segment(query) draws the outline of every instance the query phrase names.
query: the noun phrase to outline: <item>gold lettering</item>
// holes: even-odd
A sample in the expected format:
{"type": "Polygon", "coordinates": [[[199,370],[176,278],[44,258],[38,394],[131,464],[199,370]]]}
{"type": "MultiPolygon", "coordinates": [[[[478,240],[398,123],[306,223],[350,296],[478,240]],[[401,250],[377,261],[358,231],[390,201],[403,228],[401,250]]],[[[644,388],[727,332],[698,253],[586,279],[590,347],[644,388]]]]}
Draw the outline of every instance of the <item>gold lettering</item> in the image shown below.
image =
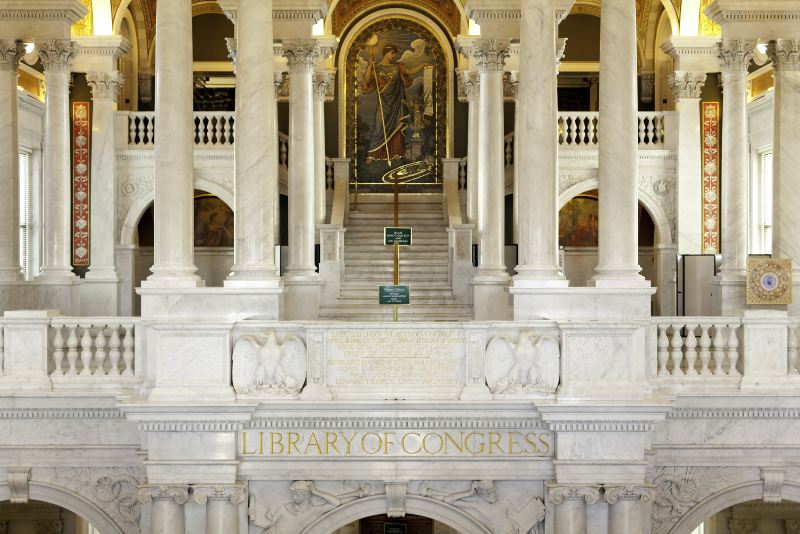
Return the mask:
{"type": "Polygon", "coordinates": [[[317,455],[323,456],[323,453],[320,444],[314,432],[312,432],[303,454],[308,455],[309,448],[315,447],[317,451],[317,455]]]}
{"type": "Polygon", "coordinates": [[[251,452],[247,452],[247,432],[243,432],[242,435],[242,454],[245,455],[252,455],[256,454],[255,451],[251,452]]]}
{"type": "Polygon", "coordinates": [[[489,432],[489,452],[488,450],[489,455],[494,455],[493,449],[495,445],[498,448],[501,454],[505,454],[502,447],[501,442],[500,444],[502,438],[501,434],[494,432],[489,432]]]}
{"type": "Polygon", "coordinates": [[[427,433],[423,438],[422,442],[422,446],[426,453],[431,455],[438,454],[441,452],[444,445],[444,441],[441,435],[437,433],[427,433]],[[439,440],[439,444],[438,448],[434,451],[429,450],[427,445],[428,439],[432,436],[436,436],[439,440]]]}
{"type": "Polygon", "coordinates": [[[528,432],[525,437],[526,442],[530,445],[529,453],[535,454],[540,452],[538,447],[534,440],[536,437],[536,433],[532,432],[528,432]]]}
{"type": "Polygon", "coordinates": [[[296,451],[299,456],[301,454],[297,445],[300,439],[299,433],[293,432],[289,432],[287,442],[287,454],[291,456],[293,447],[296,451]]]}
{"type": "Polygon", "coordinates": [[[363,435],[361,441],[361,449],[366,453],[372,455],[377,454],[380,450],[382,446],[382,440],[379,434],[372,432],[368,432],[363,435]],[[367,450],[367,437],[374,436],[377,440],[377,447],[373,451],[367,450]]]}
{"type": "Polygon", "coordinates": [[[262,431],[263,432],[259,432],[259,454],[262,455],[264,454],[264,432],[262,431]]]}
{"type": "Polygon", "coordinates": [[[327,455],[331,453],[329,451],[331,447],[335,450],[337,455],[341,453],[336,445],[338,437],[336,433],[326,432],[325,435],[325,454],[327,455]]]}
{"type": "Polygon", "coordinates": [[[452,443],[453,446],[457,449],[459,453],[463,454],[464,434],[462,431],[460,434],[460,441],[456,441],[454,437],[450,435],[450,432],[445,432],[444,435],[445,440],[444,449],[444,453],[447,454],[449,453],[448,447],[448,443],[452,443]]]}
{"type": "Polygon", "coordinates": [[[473,432],[469,432],[464,438],[464,445],[466,449],[470,454],[475,455],[483,454],[485,449],[485,445],[482,440],[480,443],[480,447],[477,451],[470,446],[470,440],[475,436],[483,436],[483,433],[473,432]]]}
{"type": "Polygon", "coordinates": [[[515,441],[515,436],[521,435],[517,432],[509,432],[508,439],[508,454],[511,455],[521,454],[524,452],[520,450],[515,452],[514,447],[519,444],[515,441]]]}
{"type": "Polygon", "coordinates": [[[340,433],[343,439],[346,443],[347,444],[346,453],[347,456],[351,455],[351,443],[355,438],[357,435],[357,433],[353,433],[352,437],[348,440],[344,433],[340,433]]]}
{"type": "Polygon", "coordinates": [[[383,432],[383,445],[384,455],[388,455],[390,453],[389,449],[393,442],[394,432],[388,433],[390,432],[383,432]]]}
{"type": "Polygon", "coordinates": [[[279,454],[283,454],[284,450],[283,441],[283,434],[279,432],[270,432],[270,455],[279,454]],[[276,445],[280,447],[280,450],[276,451],[276,445]]]}
{"type": "Polygon", "coordinates": [[[421,451],[422,445],[415,451],[409,451],[406,447],[406,439],[410,436],[416,436],[419,441],[420,434],[415,432],[410,432],[404,434],[401,440],[401,448],[406,454],[413,455],[419,454],[421,451]]]}
{"type": "Polygon", "coordinates": [[[543,445],[544,449],[542,452],[543,454],[547,454],[551,451],[551,447],[550,443],[545,439],[546,436],[549,440],[549,435],[548,433],[544,433],[539,436],[539,442],[543,445]]]}

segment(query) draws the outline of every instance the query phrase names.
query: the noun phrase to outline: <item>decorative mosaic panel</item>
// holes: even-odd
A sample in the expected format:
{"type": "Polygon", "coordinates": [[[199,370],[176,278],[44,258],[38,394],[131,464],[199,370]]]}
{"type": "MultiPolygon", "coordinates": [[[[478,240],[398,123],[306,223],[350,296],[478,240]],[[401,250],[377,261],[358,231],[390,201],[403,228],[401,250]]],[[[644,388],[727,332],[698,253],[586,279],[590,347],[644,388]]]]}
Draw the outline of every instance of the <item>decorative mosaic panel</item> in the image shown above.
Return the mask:
{"type": "Polygon", "coordinates": [[[90,172],[91,106],[89,102],[72,102],[72,126],[73,132],[72,155],[72,266],[88,266],[90,261],[89,253],[90,233],[90,172]]]}
{"type": "Polygon", "coordinates": [[[720,210],[719,193],[720,143],[719,130],[720,108],[719,102],[702,102],[702,114],[703,124],[702,128],[703,160],[702,174],[703,184],[702,212],[703,222],[703,242],[702,253],[707,254],[715,254],[719,252],[720,237],[719,232],[719,214],[720,210]]]}

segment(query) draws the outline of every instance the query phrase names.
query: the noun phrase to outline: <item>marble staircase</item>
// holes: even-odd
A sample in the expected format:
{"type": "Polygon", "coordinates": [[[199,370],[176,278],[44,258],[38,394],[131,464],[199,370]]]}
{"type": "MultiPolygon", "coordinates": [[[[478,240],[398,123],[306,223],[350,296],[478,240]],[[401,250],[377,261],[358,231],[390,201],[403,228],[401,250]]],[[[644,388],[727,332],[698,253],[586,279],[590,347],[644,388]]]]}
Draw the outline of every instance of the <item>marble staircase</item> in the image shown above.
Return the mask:
{"type": "MultiPolygon", "coordinates": [[[[457,304],[450,281],[448,239],[442,208],[442,194],[420,195],[401,195],[399,206],[399,226],[411,227],[413,231],[413,246],[400,249],[400,284],[410,285],[411,306],[398,306],[398,321],[460,321],[473,319],[472,305],[457,304]]],[[[383,227],[393,225],[393,201],[391,195],[362,195],[350,205],[356,207],[349,214],[344,241],[344,257],[345,269],[337,304],[320,309],[320,318],[333,320],[390,321],[393,317],[393,306],[378,306],[378,285],[391,285],[393,280],[393,247],[383,245],[383,227]]]]}

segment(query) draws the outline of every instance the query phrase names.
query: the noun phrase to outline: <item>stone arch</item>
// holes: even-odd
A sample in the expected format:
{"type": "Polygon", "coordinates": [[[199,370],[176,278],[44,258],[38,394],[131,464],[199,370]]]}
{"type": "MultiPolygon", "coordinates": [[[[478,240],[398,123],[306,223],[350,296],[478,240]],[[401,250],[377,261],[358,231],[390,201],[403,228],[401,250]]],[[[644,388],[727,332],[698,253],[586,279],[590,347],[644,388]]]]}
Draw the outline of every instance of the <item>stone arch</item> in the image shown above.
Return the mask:
{"type": "MultiPolygon", "coordinates": [[[[32,481],[29,484],[29,499],[56,505],[69,510],[87,520],[104,534],[127,534],[102,508],[73,491],[48,483],[32,481]]],[[[0,501],[8,501],[11,497],[10,489],[7,484],[0,486],[0,501]]]]}
{"type": "MultiPolygon", "coordinates": [[[[668,532],[670,534],[689,534],[701,523],[706,519],[727,508],[748,501],[763,499],[763,480],[743,482],[726,488],[700,501],[678,520],[668,532]]],[[[800,483],[794,482],[785,482],[782,488],[782,499],[800,503],[800,483]]]]}
{"type": "MultiPolygon", "coordinates": [[[[385,514],[387,509],[386,495],[382,494],[357,500],[332,510],[305,527],[300,534],[329,534],[337,529],[362,518],[385,514]]],[[[459,509],[444,502],[429,498],[415,495],[407,495],[405,501],[405,509],[406,513],[428,517],[446,524],[464,534],[492,534],[489,529],[459,509]]]]}
{"type": "MultiPolygon", "coordinates": [[[[639,201],[654,221],[656,229],[656,236],[655,243],[658,245],[669,244],[673,243],[672,230],[672,223],[670,218],[656,198],[648,192],[639,187],[639,201]]],[[[587,177],[586,179],[569,186],[559,194],[558,201],[558,210],[562,208],[572,199],[578,195],[599,188],[599,180],[595,177],[587,177]]]]}

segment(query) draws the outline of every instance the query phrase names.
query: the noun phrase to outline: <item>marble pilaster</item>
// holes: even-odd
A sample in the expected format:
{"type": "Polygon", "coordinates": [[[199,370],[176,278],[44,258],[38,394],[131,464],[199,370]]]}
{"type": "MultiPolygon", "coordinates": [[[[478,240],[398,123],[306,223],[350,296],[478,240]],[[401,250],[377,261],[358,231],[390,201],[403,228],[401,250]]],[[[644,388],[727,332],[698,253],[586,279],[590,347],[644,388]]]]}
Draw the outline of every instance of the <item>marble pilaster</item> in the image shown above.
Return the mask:
{"type": "Polygon", "coordinates": [[[640,274],[641,268],[638,264],[638,154],[636,4],[628,0],[604,0],[601,4],[600,51],[601,78],[607,82],[600,84],[599,116],[604,117],[598,151],[599,167],[599,236],[598,259],[593,284],[599,287],[640,287],[650,285],[640,274]]]}
{"type": "Polygon", "coordinates": [[[644,508],[641,504],[651,502],[653,497],[652,489],[642,486],[627,485],[617,486],[605,485],[604,490],[604,497],[609,506],[608,523],[608,534],[644,534],[642,513],[644,508]]]}
{"type": "Polygon", "coordinates": [[[800,130],[800,40],[777,40],[770,43],[768,51],[774,68],[775,85],[773,175],[774,184],[773,209],[774,224],[773,229],[773,254],[783,258],[791,258],[795,272],[800,268],[800,216],[795,208],[800,204],[800,191],[797,186],[800,181],[800,155],[798,151],[797,135],[800,130]]]}
{"type": "Polygon", "coordinates": [[[515,146],[519,147],[515,156],[515,168],[519,169],[515,194],[518,199],[518,235],[519,259],[514,280],[514,287],[547,284],[566,285],[558,265],[558,142],[557,135],[556,71],[559,53],[555,52],[556,40],[555,6],[552,1],[522,2],[519,82],[517,100],[517,127],[515,131],[515,146]]]}
{"type": "Polygon", "coordinates": [[[288,230],[289,245],[287,266],[284,281],[286,287],[285,312],[286,319],[312,319],[318,312],[319,288],[320,283],[315,264],[315,157],[313,75],[320,48],[314,39],[284,40],[283,51],[287,59],[291,82],[289,88],[290,110],[290,127],[288,185],[289,218],[292,222],[288,230]]]}
{"type": "Polygon", "coordinates": [[[238,485],[231,486],[217,485],[207,486],[203,485],[194,485],[193,490],[193,499],[199,504],[206,504],[206,534],[226,534],[239,532],[239,507],[244,501],[244,485],[238,485]]]}
{"type": "Polygon", "coordinates": [[[150,530],[151,534],[185,534],[185,521],[184,506],[188,499],[188,486],[180,485],[176,486],[158,485],[140,485],[138,496],[140,504],[150,504],[151,510],[150,530]]]}
{"type": "Polygon", "coordinates": [[[69,80],[72,64],[78,51],[77,45],[66,39],[60,40],[48,40],[38,43],[39,56],[43,64],[47,86],[47,94],[45,106],[45,129],[43,159],[44,189],[44,247],[43,268],[37,279],[41,281],[70,283],[77,279],[72,272],[71,260],[71,181],[69,115],[69,80]]]}
{"type": "Polygon", "coordinates": [[[278,219],[277,125],[273,62],[263,60],[273,55],[273,37],[272,0],[241,0],[239,4],[238,35],[232,54],[237,74],[237,98],[235,160],[235,235],[234,266],[225,286],[256,285],[278,288],[280,284],[275,248],[275,230],[278,219]]]}
{"type": "Polygon", "coordinates": [[[509,56],[510,45],[508,40],[480,39],[473,42],[472,54],[478,66],[480,86],[480,119],[478,162],[478,194],[477,219],[479,260],[478,271],[473,280],[476,320],[505,318],[510,311],[508,307],[508,285],[510,278],[506,270],[504,258],[504,154],[503,97],[503,73],[505,61],[509,56]]]}
{"type": "Polygon", "coordinates": [[[550,504],[555,505],[554,524],[553,534],[587,534],[586,504],[595,504],[599,498],[599,487],[595,486],[555,485],[548,488],[550,504]]]}
{"type": "Polygon", "coordinates": [[[478,162],[480,126],[480,91],[479,74],[474,71],[465,71],[460,72],[460,81],[463,87],[468,103],[468,134],[467,157],[467,223],[472,224],[477,224],[478,186],[478,162]]]}
{"type": "MultiPolygon", "coordinates": [[[[314,150],[314,216],[316,225],[325,224],[326,220],[326,160],[325,137],[325,103],[329,87],[332,82],[332,74],[327,71],[318,71],[313,74],[314,108],[313,114],[314,150]]],[[[319,242],[319,231],[314,231],[315,241],[319,242]]]]}
{"type": "Polygon", "coordinates": [[[9,40],[0,40],[0,112],[5,118],[0,124],[0,179],[5,193],[0,201],[0,262],[0,281],[17,281],[23,279],[19,255],[19,188],[17,100],[17,71],[20,58],[24,55],[25,46],[21,41],[9,40]]]}
{"type": "Polygon", "coordinates": [[[724,315],[738,315],[745,307],[745,280],[748,245],[747,231],[748,201],[749,151],[747,133],[747,113],[746,96],[748,69],[756,43],[742,40],[724,40],[719,45],[719,58],[723,79],[723,115],[724,133],[722,137],[721,200],[721,244],[722,262],[718,279],[720,285],[719,312],[724,315]]]}
{"type": "Polygon", "coordinates": [[[197,269],[194,263],[193,169],[194,165],[192,47],[186,44],[192,42],[191,3],[187,0],[157,3],[155,65],[156,69],[155,108],[157,129],[154,153],[154,218],[155,224],[154,247],[154,264],[151,269],[152,273],[142,285],[150,287],[202,287],[203,282],[196,273],[197,269]]]}

